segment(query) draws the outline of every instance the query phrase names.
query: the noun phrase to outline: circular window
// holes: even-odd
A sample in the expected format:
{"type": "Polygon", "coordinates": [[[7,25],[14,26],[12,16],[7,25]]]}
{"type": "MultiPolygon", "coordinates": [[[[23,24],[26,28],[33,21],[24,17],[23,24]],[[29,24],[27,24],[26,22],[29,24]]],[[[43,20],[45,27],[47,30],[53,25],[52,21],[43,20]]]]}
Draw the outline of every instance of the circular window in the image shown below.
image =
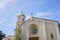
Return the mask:
{"type": "Polygon", "coordinates": [[[37,33],[37,29],[35,27],[32,31],[32,34],[36,34],[37,33]]]}
{"type": "Polygon", "coordinates": [[[38,28],[35,24],[31,24],[30,27],[30,33],[32,34],[36,34],[38,30],[38,28]]]}

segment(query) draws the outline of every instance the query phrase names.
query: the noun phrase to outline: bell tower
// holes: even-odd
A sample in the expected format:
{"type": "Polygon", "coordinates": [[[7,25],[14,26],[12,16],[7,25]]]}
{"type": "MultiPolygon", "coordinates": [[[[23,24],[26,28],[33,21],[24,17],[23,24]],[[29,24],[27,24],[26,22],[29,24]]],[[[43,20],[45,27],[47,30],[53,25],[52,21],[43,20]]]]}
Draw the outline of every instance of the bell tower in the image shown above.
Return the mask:
{"type": "Polygon", "coordinates": [[[21,26],[25,21],[25,16],[22,11],[17,17],[17,21],[16,25],[15,34],[14,40],[22,40],[22,26],[21,26]]]}
{"type": "Polygon", "coordinates": [[[25,22],[25,18],[26,18],[24,14],[23,13],[22,11],[17,17],[19,17],[17,19],[17,23],[20,25],[25,22]]]}

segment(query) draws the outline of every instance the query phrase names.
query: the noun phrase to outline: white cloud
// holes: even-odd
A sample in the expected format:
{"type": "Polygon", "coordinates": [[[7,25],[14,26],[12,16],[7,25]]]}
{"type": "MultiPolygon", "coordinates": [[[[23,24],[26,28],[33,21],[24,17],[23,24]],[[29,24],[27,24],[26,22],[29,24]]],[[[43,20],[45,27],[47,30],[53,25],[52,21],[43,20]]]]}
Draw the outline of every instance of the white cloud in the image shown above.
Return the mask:
{"type": "Polygon", "coordinates": [[[31,17],[29,16],[25,16],[27,17],[26,20],[27,20],[31,17]]]}
{"type": "Polygon", "coordinates": [[[0,0],[0,14],[6,11],[5,9],[7,8],[5,7],[12,3],[14,4],[17,0],[0,0]]]}
{"type": "Polygon", "coordinates": [[[0,11],[4,10],[2,11],[4,11],[6,3],[7,2],[0,2],[0,11]]]}
{"type": "Polygon", "coordinates": [[[5,18],[1,18],[0,21],[0,25],[8,21],[8,19],[4,17],[5,18]]]}
{"type": "Polygon", "coordinates": [[[10,2],[13,2],[15,0],[0,0],[0,8],[4,7],[6,5],[10,2]]]}
{"type": "Polygon", "coordinates": [[[44,16],[42,17],[47,16],[52,14],[48,12],[43,13],[39,12],[34,15],[37,17],[42,16],[44,16]]]}
{"type": "Polygon", "coordinates": [[[0,26],[3,22],[2,19],[1,21],[0,19],[0,26]]]}
{"type": "Polygon", "coordinates": [[[41,0],[37,1],[33,4],[37,5],[40,4],[38,5],[42,5],[46,3],[48,1],[46,0],[41,0]]]}

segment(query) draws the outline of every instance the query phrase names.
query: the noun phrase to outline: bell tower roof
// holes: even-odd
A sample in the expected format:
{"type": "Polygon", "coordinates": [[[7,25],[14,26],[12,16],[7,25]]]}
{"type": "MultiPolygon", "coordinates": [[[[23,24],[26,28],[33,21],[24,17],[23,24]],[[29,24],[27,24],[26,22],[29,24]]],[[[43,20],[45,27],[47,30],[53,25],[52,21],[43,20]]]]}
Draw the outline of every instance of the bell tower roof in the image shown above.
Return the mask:
{"type": "Polygon", "coordinates": [[[22,13],[24,12],[19,12],[21,13],[17,16],[24,16],[24,17],[26,16],[22,13]]]}

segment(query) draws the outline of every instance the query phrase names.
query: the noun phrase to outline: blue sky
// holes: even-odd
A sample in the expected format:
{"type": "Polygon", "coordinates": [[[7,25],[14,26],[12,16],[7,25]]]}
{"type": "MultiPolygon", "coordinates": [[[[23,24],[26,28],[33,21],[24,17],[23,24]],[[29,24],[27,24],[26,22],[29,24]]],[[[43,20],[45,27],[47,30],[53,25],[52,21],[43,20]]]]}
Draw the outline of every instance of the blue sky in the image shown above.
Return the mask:
{"type": "Polygon", "coordinates": [[[54,20],[58,20],[60,23],[60,0],[0,0],[0,30],[2,30],[5,34],[10,35],[14,35],[14,29],[16,28],[16,24],[17,16],[22,10],[25,15],[27,19],[31,16],[31,12],[32,12],[34,17],[44,18],[47,19],[54,20]]]}

